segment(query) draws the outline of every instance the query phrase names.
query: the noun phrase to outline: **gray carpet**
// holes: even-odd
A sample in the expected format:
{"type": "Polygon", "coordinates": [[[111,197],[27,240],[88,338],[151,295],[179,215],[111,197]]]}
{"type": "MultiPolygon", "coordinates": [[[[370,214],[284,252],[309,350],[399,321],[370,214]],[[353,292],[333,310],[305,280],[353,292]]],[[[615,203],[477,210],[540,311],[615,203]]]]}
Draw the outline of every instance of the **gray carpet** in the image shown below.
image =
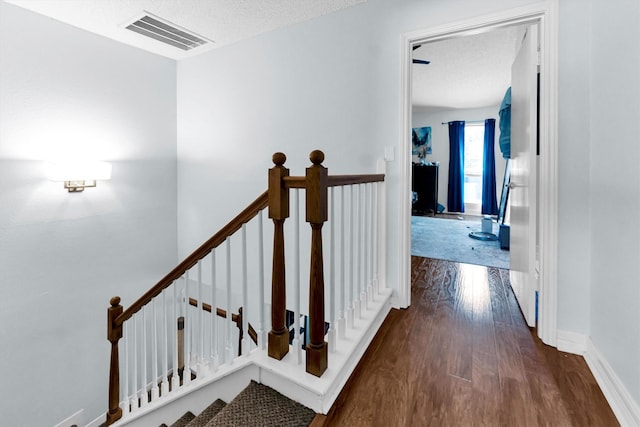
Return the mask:
{"type": "Polygon", "coordinates": [[[291,400],[267,386],[252,381],[232,402],[222,409],[206,426],[208,427],[289,427],[308,426],[316,416],[314,411],[296,402],[291,400]]]}
{"type": "Polygon", "coordinates": [[[219,398],[210,405],[201,413],[187,424],[185,427],[205,427],[220,411],[226,407],[226,403],[219,398]]]}
{"type": "MultiPolygon", "coordinates": [[[[471,231],[481,231],[482,226],[480,218],[472,220],[445,219],[434,217],[411,216],[411,254],[415,256],[452,261],[456,262],[488,266],[509,269],[509,251],[500,249],[499,241],[479,241],[468,236],[471,231]]],[[[493,223],[493,233],[498,235],[498,225],[493,223]]]]}
{"type": "Polygon", "coordinates": [[[183,416],[170,426],[173,427],[184,427],[196,417],[192,412],[186,412],[183,416]]]}

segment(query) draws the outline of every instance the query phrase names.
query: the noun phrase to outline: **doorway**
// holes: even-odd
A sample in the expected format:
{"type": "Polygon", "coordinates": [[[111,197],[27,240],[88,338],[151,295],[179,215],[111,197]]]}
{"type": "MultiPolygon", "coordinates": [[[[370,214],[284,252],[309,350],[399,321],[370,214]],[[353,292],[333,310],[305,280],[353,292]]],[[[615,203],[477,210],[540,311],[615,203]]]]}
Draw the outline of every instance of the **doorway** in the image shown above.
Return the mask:
{"type": "MultiPolygon", "coordinates": [[[[508,132],[501,133],[501,128],[507,129],[500,117],[501,107],[511,83],[511,69],[527,26],[515,25],[488,31],[484,33],[419,44],[412,47],[412,135],[423,129],[430,129],[429,149],[420,156],[412,155],[412,186],[411,255],[509,270],[510,256],[506,229],[498,222],[499,204],[509,153],[501,151],[500,141],[507,138],[508,132]],[[439,183],[437,194],[440,208],[436,216],[429,211],[426,215],[419,209],[424,192],[416,191],[430,183],[417,173],[426,167],[415,164],[440,165],[435,170],[439,175],[435,181],[439,183]]],[[[412,152],[420,148],[419,140],[412,139],[412,152]]]]}
{"type": "MultiPolygon", "coordinates": [[[[546,2],[526,7],[504,11],[497,14],[414,32],[403,36],[403,51],[402,76],[404,89],[402,99],[403,135],[402,158],[403,193],[410,201],[411,117],[412,72],[411,61],[414,45],[483,33],[495,29],[524,24],[530,25],[537,24],[541,32],[540,131],[540,182],[539,193],[540,207],[538,224],[539,228],[539,302],[540,320],[537,331],[538,336],[547,344],[555,346],[557,339],[557,183],[557,129],[556,124],[557,88],[557,2],[546,2]]],[[[403,245],[402,260],[404,267],[400,279],[403,285],[399,296],[410,305],[410,288],[403,286],[409,283],[410,261],[410,209],[408,204],[401,207],[407,224],[403,224],[403,245]]]]}

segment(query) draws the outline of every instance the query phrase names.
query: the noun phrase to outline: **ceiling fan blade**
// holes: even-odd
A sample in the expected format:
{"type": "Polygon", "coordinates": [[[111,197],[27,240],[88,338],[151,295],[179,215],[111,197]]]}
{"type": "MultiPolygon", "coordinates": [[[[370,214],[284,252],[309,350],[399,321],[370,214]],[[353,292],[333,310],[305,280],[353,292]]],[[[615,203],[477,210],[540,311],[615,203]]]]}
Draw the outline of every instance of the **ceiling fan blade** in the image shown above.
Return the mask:
{"type": "Polygon", "coordinates": [[[415,64],[426,64],[424,65],[430,64],[430,61],[415,59],[414,59],[411,61],[415,64]]]}

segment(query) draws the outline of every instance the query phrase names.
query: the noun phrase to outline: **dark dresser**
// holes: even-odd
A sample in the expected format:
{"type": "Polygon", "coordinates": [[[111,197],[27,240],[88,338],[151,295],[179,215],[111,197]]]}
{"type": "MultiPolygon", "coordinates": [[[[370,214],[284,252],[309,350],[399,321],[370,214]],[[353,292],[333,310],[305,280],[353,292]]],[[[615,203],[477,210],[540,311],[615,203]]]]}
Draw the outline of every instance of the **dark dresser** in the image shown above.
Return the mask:
{"type": "Polygon", "coordinates": [[[418,164],[414,163],[412,173],[412,191],[416,193],[412,207],[412,214],[417,215],[425,215],[431,213],[435,215],[437,213],[438,199],[438,172],[439,166],[437,163],[433,164],[418,164]]]}

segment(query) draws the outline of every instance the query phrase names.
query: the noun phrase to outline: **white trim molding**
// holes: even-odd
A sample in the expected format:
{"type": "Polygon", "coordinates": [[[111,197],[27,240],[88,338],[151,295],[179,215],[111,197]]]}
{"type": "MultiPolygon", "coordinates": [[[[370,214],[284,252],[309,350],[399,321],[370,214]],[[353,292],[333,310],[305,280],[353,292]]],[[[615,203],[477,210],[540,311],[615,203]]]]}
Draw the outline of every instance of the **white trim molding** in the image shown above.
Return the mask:
{"type": "Polygon", "coordinates": [[[622,427],[636,427],[640,426],[640,408],[604,356],[597,348],[589,337],[585,335],[568,331],[558,331],[558,350],[574,354],[582,355],[611,408],[622,427]]]}
{"type": "Polygon", "coordinates": [[[410,224],[411,210],[409,192],[411,179],[410,150],[412,71],[410,64],[412,46],[421,43],[438,41],[453,37],[472,35],[507,26],[522,24],[539,24],[541,37],[541,75],[540,142],[541,146],[539,218],[540,252],[539,318],[538,333],[543,343],[557,347],[557,299],[558,213],[557,192],[558,185],[557,138],[558,26],[558,0],[549,0],[522,7],[404,34],[401,38],[401,83],[402,87],[400,171],[401,185],[400,193],[403,201],[400,205],[402,222],[399,278],[400,298],[410,305],[410,224]]]}
{"type": "Polygon", "coordinates": [[[561,351],[582,356],[584,356],[587,348],[587,342],[588,338],[586,335],[569,331],[559,330],[557,334],[557,349],[561,351]]]}
{"type": "Polygon", "coordinates": [[[84,425],[84,409],[82,409],[55,425],[54,427],[65,427],[73,425],[84,425]]]}
{"type": "Polygon", "coordinates": [[[599,350],[596,348],[591,339],[587,339],[586,347],[586,351],[584,356],[585,360],[622,427],[635,427],[640,426],[640,408],[612,368],[599,350]]]}

